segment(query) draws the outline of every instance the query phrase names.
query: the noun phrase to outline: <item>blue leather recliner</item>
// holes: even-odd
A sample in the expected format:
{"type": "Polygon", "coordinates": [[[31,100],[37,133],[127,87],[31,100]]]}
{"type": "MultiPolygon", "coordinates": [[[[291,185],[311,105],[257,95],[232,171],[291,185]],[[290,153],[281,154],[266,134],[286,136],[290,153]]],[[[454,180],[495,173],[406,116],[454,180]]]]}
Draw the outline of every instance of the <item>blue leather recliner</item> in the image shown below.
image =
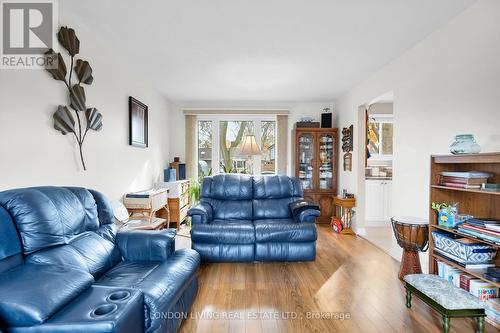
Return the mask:
{"type": "Polygon", "coordinates": [[[188,312],[195,298],[198,288],[196,273],[200,263],[200,255],[191,249],[175,250],[175,230],[164,230],[159,232],[129,231],[117,232],[111,207],[103,195],[95,191],[71,187],[37,187],[0,192],[0,332],[100,332],[175,332],[188,312]]]}
{"type": "Polygon", "coordinates": [[[192,248],[200,254],[202,261],[211,262],[284,261],[311,261],[315,259],[317,233],[315,219],[321,212],[316,209],[305,209],[295,216],[290,209],[290,203],[303,199],[302,186],[297,178],[282,176],[250,176],[234,174],[225,174],[204,178],[201,190],[200,203],[187,212],[192,219],[192,228],[191,232],[192,248]]]}

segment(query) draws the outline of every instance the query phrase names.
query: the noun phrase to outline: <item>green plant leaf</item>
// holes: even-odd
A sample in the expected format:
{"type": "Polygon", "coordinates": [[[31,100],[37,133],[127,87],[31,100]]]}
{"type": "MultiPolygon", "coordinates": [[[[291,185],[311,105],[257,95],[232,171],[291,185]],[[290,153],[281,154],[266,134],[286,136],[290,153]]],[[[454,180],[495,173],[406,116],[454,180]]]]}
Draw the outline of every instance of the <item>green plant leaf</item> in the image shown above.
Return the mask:
{"type": "Polygon", "coordinates": [[[84,61],[80,59],[78,59],[74,68],[76,74],[80,82],[82,82],[89,85],[93,83],[92,69],[88,62],[89,61],[84,61]]]}
{"type": "Polygon", "coordinates": [[[65,106],[59,105],[57,110],[54,112],[53,116],[54,124],[54,128],[59,131],[64,135],[68,133],[75,133],[75,121],[69,109],[65,106]]]}
{"type": "Polygon", "coordinates": [[[102,122],[102,118],[103,118],[96,108],[90,108],[86,110],[85,114],[87,122],[87,128],[92,130],[97,131],[101,130],[103,126],[102,122]]]}
{"type": "Polygon", "coordinates": [[[79,53],[80,42],[75,33],[74,29],[66,27],[61,27],[59,31],[57,36],[60,43],[68,52],[71,56],[74,56],[79,53]]]}
{"type": "Polygon", "coordinates": [[[67,73],[67,69],[64,60],[61,55],[60,53],[55,53],[54,50],[50,49],[45,54],[49,57],[50,61],[48,59],[47,63],[47,67],[45,68],[52,76],[55,80],[59,80],[64,81],[67,73]],[[48,64],[56,64],[53,66],[48,67],[48,64]]]}
{"type": "Polygon", "coordinates": [[[76,84],[71,88],[70,93],[70,105],[74,110],[79,111],[86,111],[86,100],[85,91],[83,87],[78,84],[76,84]]]}

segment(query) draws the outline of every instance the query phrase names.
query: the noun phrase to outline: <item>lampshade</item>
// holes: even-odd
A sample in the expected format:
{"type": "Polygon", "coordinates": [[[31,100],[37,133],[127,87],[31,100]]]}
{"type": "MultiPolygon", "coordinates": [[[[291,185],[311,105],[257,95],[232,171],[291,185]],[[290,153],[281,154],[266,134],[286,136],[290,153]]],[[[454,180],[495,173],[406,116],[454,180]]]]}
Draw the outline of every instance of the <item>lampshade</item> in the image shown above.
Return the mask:
{"type": "Polygon", "coordinates": [[[240,154],[243,155],[249,156],[256,155],[261,155],[261,150],[256,141],[256,137],[252,134],[250,134],[245,136],[241,145],[240,154]]]}

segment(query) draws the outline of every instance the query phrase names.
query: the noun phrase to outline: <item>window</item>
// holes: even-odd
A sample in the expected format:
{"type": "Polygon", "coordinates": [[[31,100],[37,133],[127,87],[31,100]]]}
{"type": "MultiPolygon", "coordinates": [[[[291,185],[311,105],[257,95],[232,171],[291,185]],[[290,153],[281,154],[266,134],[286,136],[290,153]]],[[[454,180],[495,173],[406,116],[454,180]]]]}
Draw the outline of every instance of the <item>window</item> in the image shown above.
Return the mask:
{"type": "Polygon", "coordinates": [[[219,173],[268,174],[274,174],[276,171],[276,123],[275,116],[259,116],[258,118],[254,116],[224,116],[224,120],[219,116],[199,116],[197,129],[198,133],[197,147],[198,155],[198,176],[205,176],[219,173]],[[246,135],[255,135],[255,141],[261,149],[261,154],[256,156],[250,156],[244,155],[241,151],[243,141],[246,135]],[[231,117],[236,119],[226,119],[231,117]]]}
{"type": "Polygon", "coordinates": [[[212,121],[198,121],[198,173],[201,177],[212,175],[212,121]]]}
{"type": "Polygon", "coordinates": [[[369,138],[368,149],[370,154],[370,158],[378,159],[389,158],[393,155],[393,123],[392,116],[381,116],[373,115],[369,117],[368,126],[368,140],[369,138]]]}
{"type": "Polygon", "coordinates": [[[250,166],[252,157],[242,155],[240,152],[243,139],[246,135],[254,133],[254,125],[252,121],[219,121],[219,133],[220,157],[219,155],[220,166],[219,173],[250,173],[250,166]]]}
{"type": "Polygon", "coordinates": [[[276,171],[276,121],[261,121],[261,147],[262,151],[261,162],[261,174],[274,174],[276,171]]]}

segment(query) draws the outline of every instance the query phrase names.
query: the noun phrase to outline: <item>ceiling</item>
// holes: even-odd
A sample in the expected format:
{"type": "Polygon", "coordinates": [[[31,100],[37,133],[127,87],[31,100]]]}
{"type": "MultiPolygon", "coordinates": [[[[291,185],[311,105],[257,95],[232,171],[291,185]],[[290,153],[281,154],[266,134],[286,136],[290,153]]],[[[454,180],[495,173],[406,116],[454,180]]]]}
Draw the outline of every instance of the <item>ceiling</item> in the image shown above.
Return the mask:
{"type": "Polygon", "coordinates": [[[59,0],[60,12],[71,11],[122,55],[127,64],[135,66],[169,99],[175,101],[331,101],[384,66],[475,2],[475,0],[231,0],[151,0],[147,1],[131,0],[59,0]]]}

